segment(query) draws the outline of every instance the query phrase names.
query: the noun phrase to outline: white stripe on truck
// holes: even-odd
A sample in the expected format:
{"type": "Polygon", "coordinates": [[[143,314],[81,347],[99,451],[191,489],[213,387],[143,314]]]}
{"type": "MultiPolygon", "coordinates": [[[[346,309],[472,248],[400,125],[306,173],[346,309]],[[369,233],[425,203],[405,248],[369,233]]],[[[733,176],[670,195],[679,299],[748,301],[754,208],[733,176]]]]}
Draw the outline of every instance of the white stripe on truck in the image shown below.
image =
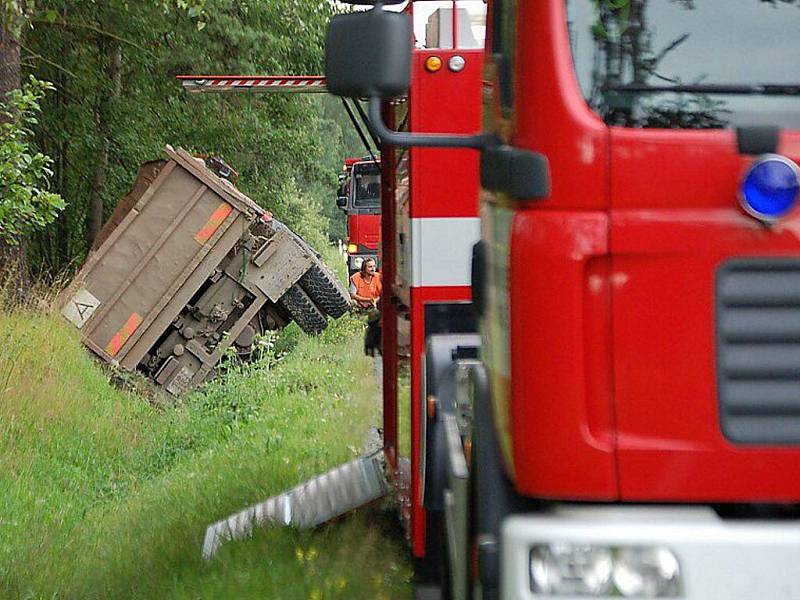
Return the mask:
{"type": "Polygon", "coordinates": [[[472,246],[480,239],[480,219],[476,217],[461,217],[457,218],[411,218],[412,278],[412,287],[447,286],[471,286],[471,260],[472,246]]]}

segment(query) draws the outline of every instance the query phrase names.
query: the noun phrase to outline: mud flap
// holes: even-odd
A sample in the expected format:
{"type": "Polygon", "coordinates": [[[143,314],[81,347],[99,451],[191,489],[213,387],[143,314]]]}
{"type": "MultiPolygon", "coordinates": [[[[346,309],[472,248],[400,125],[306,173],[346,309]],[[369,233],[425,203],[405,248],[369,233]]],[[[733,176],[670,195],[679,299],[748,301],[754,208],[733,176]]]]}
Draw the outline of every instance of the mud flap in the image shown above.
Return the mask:
{"type": "Polygon", "coordinates": [[[381,498],[389,492],[382,449],[369,455],[341,465],[307,481],[287,491],[247,508],[209,526],[206,531],[202,552],[204,560],[211,559],[224,541],[248,538],[255,528],[273,525],[301,528],[313,528],[381,498]]]}

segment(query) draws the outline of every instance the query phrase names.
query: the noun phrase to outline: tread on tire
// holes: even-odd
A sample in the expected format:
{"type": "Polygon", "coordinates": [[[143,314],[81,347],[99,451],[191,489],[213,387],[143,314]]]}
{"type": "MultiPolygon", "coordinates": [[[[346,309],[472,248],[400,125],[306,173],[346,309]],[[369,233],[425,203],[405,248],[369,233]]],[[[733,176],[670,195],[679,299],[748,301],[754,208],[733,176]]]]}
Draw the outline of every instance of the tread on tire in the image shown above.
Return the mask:
{"type": "Polygon", "coordinates": [[[308,334],[315,335],[321,333],[327,326],[327,320],[325,316],[306,293],[299,285],[295,284],[290,287],[284,295],[280,298],[279,303],[291,316],[302,330],[308,334]]]}
{"type": "Polygon", "coordinates": [[[350,308],[349,296],[336,279],[334,275],[318,264],[313,264],[299,280],[300,285],[307,294],[321,310],[333,318],[338,318],[345,314],[350,308]]]}

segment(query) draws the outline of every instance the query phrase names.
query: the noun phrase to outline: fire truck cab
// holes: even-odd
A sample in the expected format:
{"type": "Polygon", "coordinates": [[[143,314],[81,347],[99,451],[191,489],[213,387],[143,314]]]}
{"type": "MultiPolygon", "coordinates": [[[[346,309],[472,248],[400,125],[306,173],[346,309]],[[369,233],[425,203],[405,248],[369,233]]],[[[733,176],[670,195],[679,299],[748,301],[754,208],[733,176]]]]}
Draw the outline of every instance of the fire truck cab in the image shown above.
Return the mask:
{"type": "MultiPolygon", "coordinates": [[[[328,35],[327,74],[330,92],[369,99],[371,126],[382,139],[384,164],[420,148],[471,148],[480,178],[480,241],[474,246],[470,280],[479,333],[426,331],[422,375],[412,388],[412,541],[415,555],[441,578],[441,587],[457,598],[686,598],[800,598],[800,417],[800,217],[796,205],[800,191],[800,73],[792,59],[800,49],[800,7],[794,2],[599,0],[488,0],[488,28],[482,82],[473,92],[483,103],[483,131],[459,135],[444,123],[396,122],[392,105],[405,96],[416,59],[408,16],[378,9],[332,19],[328,35]],[[363,45],[376,49],[365,61],[363,45]]],[[[424,247],[412,243],[409,261],[425,273],[424,247]]],[[[465,268],[461,255],[453,254],[452,271],[465,268]]],[[[458,182],[442,170],[443,187],[458,182]]],[[[430,256],[445,270],[447,258],[430,256]]]]}
{"type": "Polygon", "coordinates": [[[351,274],[360,269],[365,259],[372,258],[378,261],[380,252],[380,163],[368,156],[363,158],[347,158],[339,178],[339,185],[337,197],[337,205],[347,216],[347,259],[348,269],[351,274]]]}

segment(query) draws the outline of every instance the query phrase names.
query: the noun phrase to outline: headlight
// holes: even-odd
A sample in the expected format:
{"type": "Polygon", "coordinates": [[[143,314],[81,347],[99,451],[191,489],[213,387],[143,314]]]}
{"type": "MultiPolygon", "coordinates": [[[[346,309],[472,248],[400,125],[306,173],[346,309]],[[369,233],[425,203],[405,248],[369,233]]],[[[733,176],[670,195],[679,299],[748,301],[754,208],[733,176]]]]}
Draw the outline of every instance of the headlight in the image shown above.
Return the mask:
{"type": "Polygon", "coordinates": [[[681,578],[678,560],[671,551],[663,547],[635,546],[619,547],[563,543],[534,545],[530,553],[530,579],[532,591],[536,594],[559,596],[580,596],[591,597],[606,596],[648,598],[675,598],[681,595],[681,578]]]}
{"type": "Polygon", "coordinates": [[[353,267],[359,270],[365,258],[361,257],[355,257],[353,260],[353,267]]]}
{"type": "Polygon", "coordinates": [[[582,595],[589,596],[606,595],[611,588],[612,566],[612,556],[610,550],[605,547],[564,544],[552,544],[534,547],[531,552],[530,565],[532,589],[537,593],[560,595],[582,595]]]}
{"type": "Polygon", "coordinates": [[[633,596],[649,598],[670,597],[680,596],[680,570],[678,560],[671,551],[662,547],[621,548],[615,556],[613,576],[614,584],[624,596],[633,596]]]}

